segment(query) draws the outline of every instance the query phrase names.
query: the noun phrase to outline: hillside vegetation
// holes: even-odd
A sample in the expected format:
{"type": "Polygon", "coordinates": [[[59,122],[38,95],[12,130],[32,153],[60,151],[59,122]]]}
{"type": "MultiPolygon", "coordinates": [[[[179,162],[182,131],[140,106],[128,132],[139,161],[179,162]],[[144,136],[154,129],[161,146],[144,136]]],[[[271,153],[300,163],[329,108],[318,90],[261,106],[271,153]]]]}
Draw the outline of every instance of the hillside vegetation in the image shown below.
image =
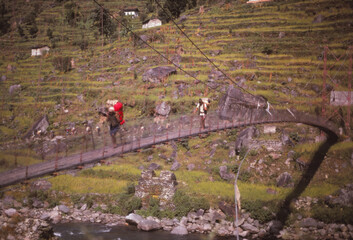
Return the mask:
{"type": "MultiPolygon", "coordinates": [[[[203,95],[212,99],[211,108],[215,109],[222,94],[232,82],[224,77],[216,80],[217,89],[210,88],[209,76],[214,68],[200,52],[180,32],[173,23],[166,23],[159,27],[143,30],[141,20],[122,17],[119,13],[127,3],[123,1],[100,1],[116,19],[107,20],[108,26],[117,30],[101,34],[99,27],[99,10],[93,1],[82,0],[70,1],[1,1],[5,8],[3,18],[8,19],[8,31],[0,37],[1,58],[0,63],[1,86],[0,141],[6,143],[25,134],[39,116],[48,115],[50,123],[49,131],[53,131],[56,135],[64,135],[64,129],[73,124],[83,133],[88,120],[98,123],[97,109],[105,104],[108,99],[118,99],[123,102],[126,121],[132,123],[136,120],[153,116],[156,105],[165,100],[172,108],[172,114],[191,113],[197,100],[203,95]],[[160,56],[155,49],[169,59],[177,59],[181,68],[191,74],[194,78],[177,69],[177,74],[168,77],[163,83],[155,84],[144,82],[141,75],[148,69],[159,66],[173,66],[160,56]],[[46,45],[52,48],[44,57],[30,57],[31,46],[46,45]],[[152,49],[124,29],[123,25],[127,25],[139,36],[145,35],[152,49]],[[10,94],[9,87],[18,84],[22,85],[20,91],[10,94]]],[[[176,21],[195,44],[236,83],[253,94],[263,96],[276,108],[290,108],[312,113],[320,113],[322,104],[322,80],[325,45],[329,50],[327,60],[330,67],[327,90],[347,90],[349,48],[353,43],[353,2],[329,0],[288,0],[268,2],[259,4],[248,4],[243,0],[216,1],[198,1],[197,7],[185,10],[176,21]],[[202,14],[199,9],[202,4],[205,8],[202,14]],[[341,56],[341,62],[334,61],[341,56]]],[[[177,143],[177,158],[182,167],[175,173],[180,184],[179,189],[184,194],[204,200],[213,207],[223,200],[233,204],[233,183],[223,180],[219,175],[219,166],[225,165],[235,173],[246,150],[241,152],[238,159],[229,156],[229,146],[236,140],[239,129],[210,134],[206,139],[193,138],[177,143]],[[195,164],[195,171],[185,171],[188,164],[195,164]],[[214,155],[210,158],[210,149],[216,144],[214,155]]],[[[287,188],[276,188],[276,178],[285,170],[292,174],[294,183],[298,182],[303,173],[293,161],[288,167],[285,163],[289,151],[294,150],[297,158],[306,163],[310,161],[318,147],[314,142],[319,130],[301,125],[278,124],[278,129],[289,132],[295,146],[285,147],[279,158],[275,158],[264,148],[251,151],[241,173],[239,187],[244,200],[245,209],[255,209],[263,204],[270,207],[268,211],[258,213],[262,222],[269,220],[281,200],[291,191],[287,188]],[[256,172],[252,166],[261,159],[264,169],[256,172]],[[275,191],[274,196],[267,193],[268,189],[275,191]]],[[[72,195],[96,193],[108,195],[122,194],[130,184],[136,184],[140,171],[139,166],[147,168],[149,164],[146,159],[150,157],[164,169],[170,169],[171,163],[160,156],[170,156],[173,150],[170,145],[160,145],[155,148],[145,149],[140,153],[132,153],[112,159],[116,164],[83,170],[74,176],[64,175],[50,179],[55,190],[72,195]],[[102,185],[111,187],[97,186],[97,178],[102,185]]],[[[331,148],[325,160],[303,196],[320,198],[332,194],[345,184],[352,182],[350,161],[353,146],[351,141],[346,141],[331,148]]],[[[18,166],[41,162],[41,156],[32,149],[17,149],[15,157],[13,150],[5,149],[1,152],[1,171],[13,168],[16,157],[18,166]]],[[[146,8],[146,1],[129,1],[129,5],[141,8],[145,18],[157,16],[157,12],[149,12],[146,8]]],[[[270,135],[260,134],[259,140],[279,140],[280,132],[270,135]]],[[[302,211],[302,215],[307,218],[315,213],[302,211]]],[[[352,221],[352,219],[331,219],[339,222],[352,221]]],[[[346,116],[347,108],[341,108],[341,115],[346,116]]],[[[328,115],[336,109],[327,106],[328,115]]],[[[72,201],[65,196],[58,200],[72,201]]],[[[334,117],[333,121],[339,123],[341,119],[334,117]]]]}

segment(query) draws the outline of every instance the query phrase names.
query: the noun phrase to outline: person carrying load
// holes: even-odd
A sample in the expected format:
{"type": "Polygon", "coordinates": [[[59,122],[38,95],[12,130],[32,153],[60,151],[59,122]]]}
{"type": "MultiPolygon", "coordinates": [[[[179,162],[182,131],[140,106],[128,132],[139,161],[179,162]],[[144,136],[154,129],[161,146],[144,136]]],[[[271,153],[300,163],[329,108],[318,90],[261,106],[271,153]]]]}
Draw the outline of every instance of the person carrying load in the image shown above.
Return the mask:
{"type": "Polygon", "coordinates": [[[105,121],[109,123],[110,133],[111,138],[113,145],[114,149],[115,148],[118,146],[116,142],[116,134],[119,130],[120,135],[120,139],[122,143],[122,136],[121,127],[120,129],[121,122],[117,117],[117,115],[114,109],[114,107],[110,107],[108,109],[108,113],[100,112],[99,113],[99,114],[105,117],[105,121]]]}
{"type": "Polygon", "coordinates": [[[195,110],[194,109],[194,113],[199,112],[200,120],[200,125],[201,129],[205,129],[206,128],[205,123],[205,121],[209,104],[210,104],[210,100],[207,98],[200,98],[195,110]]]}

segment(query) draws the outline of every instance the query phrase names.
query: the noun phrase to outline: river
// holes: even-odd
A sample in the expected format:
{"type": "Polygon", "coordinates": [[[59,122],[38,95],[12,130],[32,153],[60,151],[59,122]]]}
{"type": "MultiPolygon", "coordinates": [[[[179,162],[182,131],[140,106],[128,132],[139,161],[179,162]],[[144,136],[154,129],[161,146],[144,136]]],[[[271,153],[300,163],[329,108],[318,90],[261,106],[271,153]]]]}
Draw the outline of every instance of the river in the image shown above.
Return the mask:
{"type": "Polygon", "coordinates": [[[58,224],[54,226],[54,233],[59,239],[66,240],[220,240],[237,239],[234,237],[221,237],[212,235],[198,234],[195,233],[182,236],[178,235],[171,234],[166,231],[160,231],[146,232],[138,230],[135,226],[117,226],[109,227],[105,225],[101,224],[89,223],[67,223],[65,224],[58,224]]]}

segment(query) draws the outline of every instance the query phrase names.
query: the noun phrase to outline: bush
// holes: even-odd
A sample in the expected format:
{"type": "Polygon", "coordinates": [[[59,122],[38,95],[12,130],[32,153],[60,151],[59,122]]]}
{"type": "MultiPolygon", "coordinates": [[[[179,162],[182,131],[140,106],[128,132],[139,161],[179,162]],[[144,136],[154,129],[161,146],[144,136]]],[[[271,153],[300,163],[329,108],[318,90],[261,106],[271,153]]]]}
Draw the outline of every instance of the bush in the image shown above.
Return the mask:
{"type": "Polygon", "coordinates": [[[270,221],[275,218],[273,212],[277,212],[278,210],[278,202],[276,201],[272,201],[266,202],[258,200],[254,200],[256,201],[242,201],[242,208],[248,210],[246,211],[250,212],[252,218],[256,219],[262,223],[265,223],[270,221]]]}
{"type": "Polygon", "coordinates": [[[155,198],[151,197],[148,199],[148,203],[149,207],[146,209],[137,211],[137,213],[141,215],[146,217],[148,216],[152,216],[160,218],[170,218],[186,216],[190,211],[195,211],[201,209],[209,209],[210,206],[207,200],[204,198],[191,197],[185,193],[179,190],[175,194],[173,198],[173,203],[176,209],[169,209],[161,210],[159,200],[155,198]]]}
{"type": "Polygon", "coordinates": [[[312,208],[312,217],[316,219],[322,221],[326,223],[336,223],[353,224],[353,208],[344,206],[335,205],[331,207],[324,206],[321,204],[319,204],[312,208]]]}
{"type": "Polygon", "coordinates": [[[137,197],[124,193],[117,196],[117,203],[115,206],[109,205],[108,208],[108,212],[113,214],[126,215],[135,211],[136,210],[140,209],[142,205],[141,204],[141,199],[137,197]]]}
{"type": "Polygon", "coordinates": [[[71,58],[69,57],[57,57],[53,59],[53,64],[55,68],[55,69],[61,72],[65,72],[65,73],[71,70],[71,58]]]}
{"type": "Polygon", "coordinates": [[[205,209],[203,210],[209,209],[210,206],[208,201],[204,198],[192,197],[189,195],[179,190],[177,190],[173,198],[173,202],[175,206],[175,216],[178,217],[186,216],[190,211],[196,211],[200,209],[205,209]]]}

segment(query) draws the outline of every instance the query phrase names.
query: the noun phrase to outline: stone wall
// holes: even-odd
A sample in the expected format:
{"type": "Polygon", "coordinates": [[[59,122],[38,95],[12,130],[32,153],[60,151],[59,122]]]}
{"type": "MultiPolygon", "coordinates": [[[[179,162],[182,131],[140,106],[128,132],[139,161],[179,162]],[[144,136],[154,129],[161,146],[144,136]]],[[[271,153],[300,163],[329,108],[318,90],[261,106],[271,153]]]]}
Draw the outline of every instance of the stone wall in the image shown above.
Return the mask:
{"type": "Polygon", "coordinates": [[[142,205],[144,209],[148,207],[149,199],[150,197],[159,198],[161,208],[173,207],[172,200],[176,190],[177,183],[175,174],[169,171],[161,171],[160,175],[158,178],[153,170],[146,170],[141,173],[139,183],[136,187],[135,192],[135,196],[142,199],[142,205]]]}

